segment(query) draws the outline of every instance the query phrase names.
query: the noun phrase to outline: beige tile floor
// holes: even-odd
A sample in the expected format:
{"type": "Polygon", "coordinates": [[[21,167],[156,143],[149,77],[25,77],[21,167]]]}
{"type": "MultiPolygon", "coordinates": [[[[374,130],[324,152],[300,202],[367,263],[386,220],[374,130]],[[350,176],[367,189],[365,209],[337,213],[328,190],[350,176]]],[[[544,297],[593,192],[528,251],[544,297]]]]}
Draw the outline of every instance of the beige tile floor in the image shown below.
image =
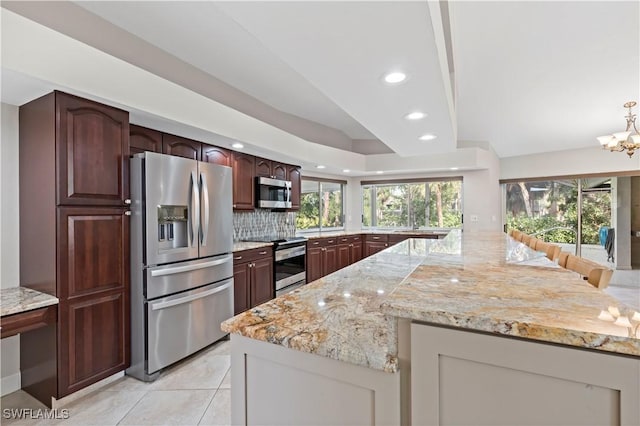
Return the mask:
{"type": "Polygon", "coordinates": [[[1,398],[2,417],[0,421],[2,425],[172,425],[230,425],[230,344],[228,340],[223,340],[164,371],[154,383],[145,383],[126,376],[86,396],[63,407],[68,410],[69,419],[8,419],[6,409],[18,408],[45,409],[46,407],[21,390],[1,398]]]}

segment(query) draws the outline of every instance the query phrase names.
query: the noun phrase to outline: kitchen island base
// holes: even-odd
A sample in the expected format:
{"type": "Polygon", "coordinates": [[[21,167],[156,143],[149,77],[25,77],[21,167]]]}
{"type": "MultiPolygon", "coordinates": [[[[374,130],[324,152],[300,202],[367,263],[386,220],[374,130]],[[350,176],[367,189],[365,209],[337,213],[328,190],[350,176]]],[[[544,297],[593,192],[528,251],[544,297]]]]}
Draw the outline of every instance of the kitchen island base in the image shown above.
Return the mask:
{"type": "Polygon", "coordinates": [[[640,425],[640,359],[635,358],[472,332],[414,323],[411,326],[411,397],[412,424],[436,424],[441,425],[464,424],[487,425],[501,424],[570,425],[640,425]]]}
{"type": "Polygon", "coordinates": [[[400,425],[400,374],[383,372],[299,351],[233,334],[231,338],[231,391],[232,425],[312,425],[400,425]]]}

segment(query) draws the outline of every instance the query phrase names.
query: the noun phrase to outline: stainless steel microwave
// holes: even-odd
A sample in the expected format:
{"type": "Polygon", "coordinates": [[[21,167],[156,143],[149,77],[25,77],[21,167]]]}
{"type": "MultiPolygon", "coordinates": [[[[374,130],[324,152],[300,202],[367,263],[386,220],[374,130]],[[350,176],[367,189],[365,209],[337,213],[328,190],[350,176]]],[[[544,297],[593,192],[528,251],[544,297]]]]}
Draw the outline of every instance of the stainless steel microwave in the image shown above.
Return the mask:
{"type": "Polygon", "coordinates": [[[267,177],[256,177],[256,207],[263,208],[284,209],[291,208],[291,182],[267,177]]]}

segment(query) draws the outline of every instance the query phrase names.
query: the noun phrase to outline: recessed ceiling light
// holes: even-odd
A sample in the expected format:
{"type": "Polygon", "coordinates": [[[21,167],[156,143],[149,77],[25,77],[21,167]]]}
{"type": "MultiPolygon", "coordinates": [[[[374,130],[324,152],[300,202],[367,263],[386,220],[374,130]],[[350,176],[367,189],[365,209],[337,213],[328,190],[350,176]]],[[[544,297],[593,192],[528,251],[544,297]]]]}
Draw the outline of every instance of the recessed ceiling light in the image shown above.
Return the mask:
{"type": "Polygon", "coordinates": [[[456,167],[451,167],[450,170],[457,170],[460,168],[456,167]]]}
{"type": "Polygon", "coordinates": [[[231,144],[231,147],[236,149],[240,149],[244,148],[244,145],[238,142],[231,144]]]}
{"type": "Polygon", "coordinates": [[[419,120],[427,116],[426,115],[426,114],[422,112],[418,111],[415,111],[405,115],[405,119],[410,120],[419,120]]]}
{"type": "Polygon", "coordinates": [[[402,72],[390,72],[384,76],[384,80],[386,83],[393,84],[397,84],[402,82],[406,79],[407,75],[402,72]]]}
{"type": "Polygon", "coordinates": [[[323,165],[322,165],[317,165],[316,168],[319,169],[323,169],[327,167],[323,165]]]}
{"type": "Polygon", "coordinates": [[[432,134],[425,134],[421,136],[420,135],[419,140],[424,141],[428,141],[436,139],[437,136],[432,134]]]}
{"type": "Polygon", "coordinates": [[[376,171],[376,174],[382,174],[385,172],[381,171],[376,171]]]}
{"type": "Polygon", "coordinates": [[[350,169],[345,169],[344,168],[343,173],[349,173],[350,171],[350,169]]]}

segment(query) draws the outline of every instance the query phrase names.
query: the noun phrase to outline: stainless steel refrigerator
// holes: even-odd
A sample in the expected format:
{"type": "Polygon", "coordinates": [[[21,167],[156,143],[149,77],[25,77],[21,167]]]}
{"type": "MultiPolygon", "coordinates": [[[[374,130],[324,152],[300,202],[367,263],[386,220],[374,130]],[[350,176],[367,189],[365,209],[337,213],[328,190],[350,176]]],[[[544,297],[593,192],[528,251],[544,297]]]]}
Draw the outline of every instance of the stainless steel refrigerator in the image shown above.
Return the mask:
{"type": "Polygon", "coordinates": [[[144,381],[155,381],[161,369],[211,344],[225,335],[220,329],[221,322],[233,316],[233,270],[232,177],[231,168],[168,155],[146,152],[133,157],[130,161],[132,211],[131,230],[131,364],[126,373],[144,381]]]}

